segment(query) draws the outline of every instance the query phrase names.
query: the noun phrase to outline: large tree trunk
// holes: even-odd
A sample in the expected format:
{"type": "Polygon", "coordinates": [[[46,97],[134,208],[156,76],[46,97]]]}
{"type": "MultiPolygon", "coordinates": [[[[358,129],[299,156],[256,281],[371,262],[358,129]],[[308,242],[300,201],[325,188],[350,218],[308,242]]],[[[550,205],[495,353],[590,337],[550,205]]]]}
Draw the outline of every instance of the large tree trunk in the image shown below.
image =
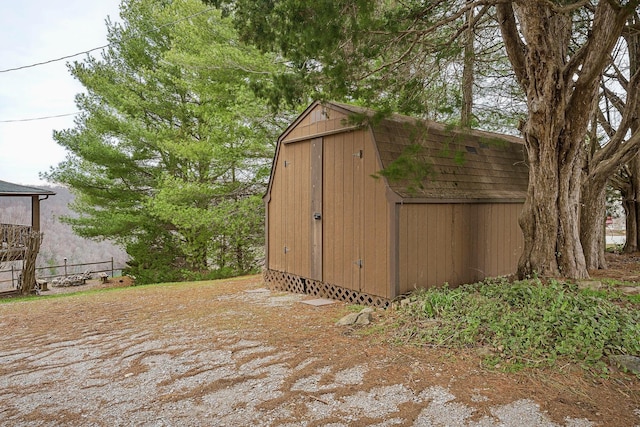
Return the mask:
{"type": "MultiPolygon", "coordinates": [[[[527,45],[522,58],[523,86],[527,97],[529,116],[522,129],[528,154],[530,172],[527,202],[520,218],[520,224],[524,234],[524,250],[518,265],[518,274],[521,278],[536,275],[555,277],[561,276],[577,278],[588,277],[578,229],[580,210],[581,168],[580,143],[584,137],[592,104],[585,99],[582,115],[576,115],[577,111],[569,110],[572,81],[563,79],[567,48],[571,29],[571,21],[568,16],[553,13],[547,6],[538,2],[526,2],[518,5],[516,10],[527,45]]],[[[590,93],[595,94],[595,85],[590,93]]]]}
{"type": "MultiPolygon", "coordinates": [[[[628,253],[637,252],[640,248],[640,154],[636,154],[632,160],[628,162],[629,178],[629,182],[630,186],[623,196],[623,206],[625,207],[626,219],[626,240],[624,248],[624,252],[628,253]]],[[[625,38],[629,47],[629,55],[630,73],[636,73],[640,68],[640,36],[637,31],[625,33],[625,38]]],[[[640,16],[636,12],[629,20],[629,26],[637,29],[640,24],[640,16]]],[[[636,132],[640,131],[640,124],[637,119],[631,126],[632,132],[636,132]]],[[[636,112],[636,118],[640,116],[640,104],[636,112]]]]}
{"type": "Polygon", "coordinates": [[[609,179],[602,170],[601,164],[597,164],[597,158],[594,154],[601,148],[598,139],[598,118],[600,110],[600,105],[596,102],[592,113],[590,134],[588,138],[588,144],[585,148],[584,173],[582,177],[582,185],[581,192],[582,198],[580,220],[580,238],[588,271],[606,268],[605,252],[606,244],[605,227],[606,205],[606,191],[609,179]]]}
{"type": "Polygon", "coordinates": [[[518,276],[522,278],[534,276],[585,278],[588,274],[578,229],[580,210],[580,179],[581,167],[578,156],[573,162],[562,164],[563,157],[552,140],[542,141],[536,136],[546,133],[545,128],[550,121],[543,120],[541,124],[532,119],[527,123],[525,134],[530,170],[528,197],[520,217],[520,223],[524,236],[524,250],[518,265],[518,276]]]}
{"type": "Polygon", "coordinates": [[[629,185],[621,191],[626,218],[626,242],[624,248],[624,252],[628,253],[637,252],[640,247],[640,231],[639,227],[640,213],[640,159],[638,155],[629,163],[630,177],[629,185]]]}
{"type": "Polygon", "coordinates": [[[604,222],[606,215],[606,181],[602,182],[585,181],[583,184],[582,197],[582,206],[580,220],[580,238],[584,253],[587,269],[592,270],[607,268],[606,261],[604,256],[605,242],[604,222]]]}
{"type": "Polygon", "coordinates": [[[524,235],[524,250],[518,265],[518,276],[525,277],[534,275],[586,278],[588,273],[579,233],[581,190],[582,148],[597,91],[600,75],[619,36],[626,17],[632,10],[622,10],[603,0],[597,3],[588,40],[578,52],[570,52],[568,48],[573,28],[571,10],[555,7],[555,2],[519,1],[501,3],[496,6],[498,20],[507,52],[517,78],[527,97],[528,116],[522,127],[530,168],[528,196],[519,221],[524,235]]]}
{"type": "Polygon", "coordinates": [[[623,194],[623,206],[625,211],[626,217],[625,221],[626,225],[625,236],[626,234],[626,239],[623,252],[628,253],[638,252],[638,243],[637,239],[638,233],[638,207],[636,202],[632,199],[626,198],[623,194]]]}

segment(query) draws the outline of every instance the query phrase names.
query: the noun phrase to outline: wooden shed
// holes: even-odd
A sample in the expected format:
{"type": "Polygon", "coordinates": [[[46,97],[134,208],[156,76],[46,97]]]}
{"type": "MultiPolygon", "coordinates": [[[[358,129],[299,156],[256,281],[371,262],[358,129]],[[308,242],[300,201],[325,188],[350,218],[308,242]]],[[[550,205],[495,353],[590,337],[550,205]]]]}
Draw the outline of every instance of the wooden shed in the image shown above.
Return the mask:
{"type": "Polygon", "coordinates": [[[436,123],[398,115],[378,117],[371,110],[333,102],[315,102],[302,113],[278,139],[268,190],[264,198],[266,205],[266,252],[265,281],[273,288],[368,305],[385,306],[393,299],[416,288],[469,283],[491,277],[514,273],[523,247],[523,237],[517,221],[527,193],[528,172],[523,145],[519,138],[479,131],[461,132],[436,123]],[[418,174],[412,179],[395,180],[381,175],[380,170],[416,168],[418,174]]]}

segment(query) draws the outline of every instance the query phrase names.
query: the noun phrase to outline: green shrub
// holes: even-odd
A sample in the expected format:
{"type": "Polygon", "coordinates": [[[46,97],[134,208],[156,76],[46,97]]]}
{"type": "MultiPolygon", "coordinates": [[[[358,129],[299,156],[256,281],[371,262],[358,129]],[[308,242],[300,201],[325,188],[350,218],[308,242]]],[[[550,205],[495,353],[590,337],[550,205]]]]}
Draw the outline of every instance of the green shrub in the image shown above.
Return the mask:
{"type": "Polygon", "coordinates": [[[559,359],[569,360],[587,367],[602,365],[602,357],[612,354],[640,354],[640,313],[628,299],[609,295],[604,296],[578,290],[576,286],[555,281],[544,284],[538,280],[510,282],[500,280],[462,286],[454,289],[444,288],[417,291],[413,296],[414,302],[401,311],[401,333],[404,338],[413,341],[448,347],[490,347],[491,353],[486,360],[488,364],[502,363],[511,368],[526,366],[552,365],[559,359]]]}

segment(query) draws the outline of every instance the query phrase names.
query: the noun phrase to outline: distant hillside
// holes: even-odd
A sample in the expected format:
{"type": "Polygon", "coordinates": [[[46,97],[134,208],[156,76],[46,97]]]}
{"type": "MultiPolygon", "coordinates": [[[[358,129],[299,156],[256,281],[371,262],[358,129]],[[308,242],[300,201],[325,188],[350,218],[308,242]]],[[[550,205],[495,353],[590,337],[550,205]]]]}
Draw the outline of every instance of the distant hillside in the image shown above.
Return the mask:
{"type": "MultiPolygon", "coordinates": [[[[113,257],[116,268],[125,266],[128,257],[124,250],[109,241],[103,241],[99,242],[82,238],[74,234],[70,226],[59,221],[59,217],[73,214],[67,206],[72,202],[74,197],[69,190],[63,187],[41,187],[56,192],[56,194],[41,202],[41,229],[44,233],[43,243],[38,257],[38,267],[42,267],[63,264],[66,256],[68,264],[78,264],[109,260],[113,257]]],[[[31,202],[29,197],[0,197],[0,223],[5,223],[31,225],[31,202]]],[[[82,270],[91,269],[90,265],[82,270]]],[[[48,274],[56,274],[55,271],[48,274]]]]}

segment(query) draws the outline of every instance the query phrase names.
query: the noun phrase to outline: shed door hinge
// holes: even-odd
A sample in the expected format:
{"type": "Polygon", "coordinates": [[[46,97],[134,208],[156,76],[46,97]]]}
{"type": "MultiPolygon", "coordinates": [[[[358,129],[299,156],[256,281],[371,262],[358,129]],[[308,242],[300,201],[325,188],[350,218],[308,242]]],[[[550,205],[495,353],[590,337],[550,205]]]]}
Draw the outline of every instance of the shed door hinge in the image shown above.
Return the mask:
{"type": "Polygon", "coordinates": [[[364,267],[363,266],[363,260],[361,259],[358,260],[353,263],[358,266],[360,268],[364,267]]]}
{"type": "Polygon", "coordinates": [[[363,156],[363,150],[358,150],[357,152],[353,153],[353,157],[362,158],[363,156]]]}
{"type": "Polygon", "coordinates": [[[288,253],[290,249],[289,248],[285,246],[284,249],[284,253],[286,254],[288,253]]]}
{"type": "Polygon", "coordinates": [[[284,166],[285,168],[292,162],[290,162],[286,160],[284,162],[284,166]]]}

